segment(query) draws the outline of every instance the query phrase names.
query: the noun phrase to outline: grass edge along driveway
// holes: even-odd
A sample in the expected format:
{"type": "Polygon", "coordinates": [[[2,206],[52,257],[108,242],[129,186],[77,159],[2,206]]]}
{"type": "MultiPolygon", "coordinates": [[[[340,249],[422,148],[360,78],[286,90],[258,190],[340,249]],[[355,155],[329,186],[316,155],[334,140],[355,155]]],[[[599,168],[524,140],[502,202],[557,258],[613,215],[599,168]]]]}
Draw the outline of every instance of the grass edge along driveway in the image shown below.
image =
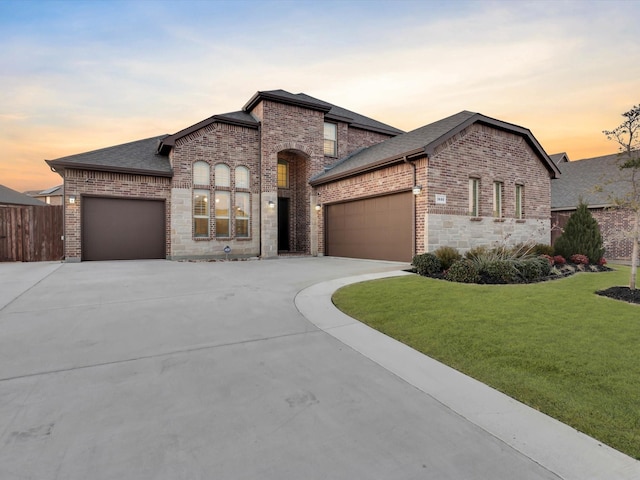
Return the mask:
{"type": "Polygon", "coordinates": [[[346,286],[334,293],[333,302],[343,312],[433,358],[438,360],[635,458],[640,460],[640,307],[600,296],[593,292],[613,286],[628,284],[629,267],[614,266],[614,272],[580,273],[564,279],[525,285],[475,285],[455,283],[413,275],[365,282],[346,286]]]}

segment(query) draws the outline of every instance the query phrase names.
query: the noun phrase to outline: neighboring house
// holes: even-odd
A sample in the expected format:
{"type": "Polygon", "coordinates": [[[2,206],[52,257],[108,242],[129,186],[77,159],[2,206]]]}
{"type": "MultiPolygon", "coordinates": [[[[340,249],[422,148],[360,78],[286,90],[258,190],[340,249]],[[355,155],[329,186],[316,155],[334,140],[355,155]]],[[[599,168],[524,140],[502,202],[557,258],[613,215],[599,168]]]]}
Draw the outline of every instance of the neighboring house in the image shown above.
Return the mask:
{"type": "Polygon", "coordinates": [[[574,161],[568,161],[558,164],[562,174],[552,181],[552,242],[559,237],[570,215],[575,211],[581,200],[587,204],[593,216],[598,222],[603,238],[605,249],[606,259],[631,260],[632,241],[623,234],[631,229],[633,220],[632,213],[626,210],[615,207],[611,200],[612,195],[620,196],[629,186],[618,166],[620,156],[616,154],[603,156],[574,161]]]}
{"type": "Polygon", "coordinates": [[[40,206],[47,205],[41,201],[19,192],[11,189],[0,184],[0,207],[5,206],[40,206]]]}
{"type": "Polygon", "coordinates": [[[307,95],[276,90],[256,93],[240,111],[210,117],[179,132],[46,162],[65,179],[66,260],[145,258],[186,259],[190,258],[269,257],[293,253],[409,261],[414,254],[449,245],[462,249],[498,241],[550,241],[550,180],[560,172],[529,130],[472,112],[463,112],[407,133],[393,127],[307,95]]]}
{"type": "Polygon", "coordinates": [[[42,201],[49,205],[62,205],[63,199],[63,185],[59,185],[48,189],[24,192],[25,194],[42,201]]]}

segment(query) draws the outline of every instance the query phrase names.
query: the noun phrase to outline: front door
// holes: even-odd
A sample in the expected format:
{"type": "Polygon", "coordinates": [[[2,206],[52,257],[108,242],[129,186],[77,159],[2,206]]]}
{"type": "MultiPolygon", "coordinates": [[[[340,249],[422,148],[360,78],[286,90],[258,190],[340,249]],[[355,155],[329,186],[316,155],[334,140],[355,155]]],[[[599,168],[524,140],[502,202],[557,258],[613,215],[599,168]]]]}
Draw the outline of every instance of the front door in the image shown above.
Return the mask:
{"type": "Polygon", "coordinates": [[[278,198],[278,251],[290,251],[289,237],[290,233],[289,224],[289,198],[278,198]]]}

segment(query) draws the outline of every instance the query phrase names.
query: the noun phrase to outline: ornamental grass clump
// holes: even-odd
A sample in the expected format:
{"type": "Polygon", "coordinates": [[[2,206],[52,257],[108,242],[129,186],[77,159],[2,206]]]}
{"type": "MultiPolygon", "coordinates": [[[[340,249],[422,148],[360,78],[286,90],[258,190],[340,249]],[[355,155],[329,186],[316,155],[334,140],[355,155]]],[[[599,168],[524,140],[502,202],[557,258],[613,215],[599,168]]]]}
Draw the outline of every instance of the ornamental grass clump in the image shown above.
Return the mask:
{"type": "Polygon", "coordinates": [[[458,260],[462,259],[462,256],[457,249],[449,246],[443,246],[434,251],[434,254],[437,256],[441,263],[442,270],[446,271],[458,260]]]}

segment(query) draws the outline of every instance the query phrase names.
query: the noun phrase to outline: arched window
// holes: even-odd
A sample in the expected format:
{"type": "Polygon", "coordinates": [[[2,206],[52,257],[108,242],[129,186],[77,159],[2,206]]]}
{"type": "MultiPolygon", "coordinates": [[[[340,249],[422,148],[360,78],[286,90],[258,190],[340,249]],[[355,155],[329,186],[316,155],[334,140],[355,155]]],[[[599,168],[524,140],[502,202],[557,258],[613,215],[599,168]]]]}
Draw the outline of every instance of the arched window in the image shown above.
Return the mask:
{"type": "Polygon", "coordinates": [[[210,185],[210,167],[208,163],[203,161],[198,161],[193,164],[193,185],[210,185]]]}
{"type": "Polygon", "coordinates": [[[242,166],[238,166],[235,171],[235,187],[242,189],[249,189],[249,168],[242,166]]]}
{"type": "Polygon", "coordinates": [[[217,164],[214,171],[215,177],[215,187],[230,187],[230,167],[224,164],[217,164]]]}

